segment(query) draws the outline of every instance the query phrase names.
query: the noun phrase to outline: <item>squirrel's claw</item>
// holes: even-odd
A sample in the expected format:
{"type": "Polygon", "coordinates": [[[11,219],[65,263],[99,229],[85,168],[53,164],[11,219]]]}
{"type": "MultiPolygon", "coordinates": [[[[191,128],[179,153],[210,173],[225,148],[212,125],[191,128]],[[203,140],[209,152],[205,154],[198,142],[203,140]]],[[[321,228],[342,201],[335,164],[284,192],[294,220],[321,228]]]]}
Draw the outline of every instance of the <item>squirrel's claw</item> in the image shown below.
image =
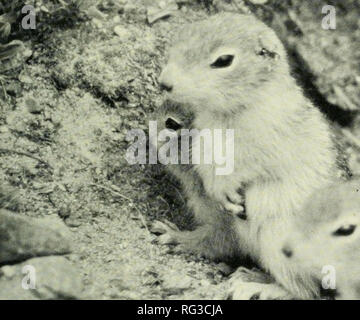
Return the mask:
{"type": "Polygon", "coordinates": [[[235,300],[284,300],[293,298],[288,292],[279,285],[270,277],[260,271],[254,270],[249,270],[245,268],[239,268],[231,277],[229,281],[230,287],[228,299],[235,300]]]}
{"type": "Polygon", "coordinates": [[[178,244],[178,243],[176,235],[179,231],[178,227],[174,224],[166,220],[162,221],[164,222],[159,221],[155,221],[152,225],[150,229],[151,232],[155,234],[159,235],[156,241],[158,243],[162,245],[165,245],[178,244]]]}
{"type": "Polygon", "coordinates": [[[238,205],[228,202],[223,204],[226,211],[227,211],[233,214],[238,215],[244,212],[245,210],[245,209],[243,205],[238,205]]]}
{"type": "Polygon", "coordinates": [[[292,299],[291,295],[284,289],[275,283],[271,283],[269,284],[265,283],[247,282],[239,282],[241,283],[236,283],[230,288],[229,298],[233,300],[287,300],[292,299]]]}
{"type": "Polygon", "coordinates": [[[162,245],[169,245],[173,244],[174,245],[178,244],[178,242],[174,236],[173,237],[172,232],[169,232],[161,235],[157,238],[157,242],[162,245]]]}
{"type": "Polygon", "coordinates": [[[162,235],[168,233],[172,231],[179,231],[178,227],[174,224],[166,220],[162,221],[156,221],[151,225],[150,230],[153,233],[158,235],[162,235]]]}
{"type": "Polygon", "coordinates": [[[231,191],[226,193],[223,198],[222,203],[224,209],[232,214],[237,215],[241,214],[245,212],[245,200],[242,195],[235,191],[231,191]]]}
{"type": "Polygon", "coordinates": [[[238,191],[232,190],[234,191],[228,191],[226,194],[226,198],[227,196],[228,200],[235,204],[237,204],[239,205],[244,203],[244,199],[242,195],[237,192],[238,191]]]}

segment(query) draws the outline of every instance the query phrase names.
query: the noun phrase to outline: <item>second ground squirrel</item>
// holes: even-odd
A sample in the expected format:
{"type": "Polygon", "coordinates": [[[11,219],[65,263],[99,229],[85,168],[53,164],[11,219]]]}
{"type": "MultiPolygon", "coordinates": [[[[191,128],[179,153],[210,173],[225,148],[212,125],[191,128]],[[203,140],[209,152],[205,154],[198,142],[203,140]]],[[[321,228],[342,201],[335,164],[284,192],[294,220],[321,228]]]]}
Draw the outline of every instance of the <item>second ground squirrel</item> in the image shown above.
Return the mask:
{"type": "Polygon", "coordinates": [[[338,182],[319,191],[312,195],[304,207],[295,218],[282,248],[283,255],[292,263],[302,270],[302,274],[309,274],[309,280],[319,284],[325,289],[330,290],[337,299],[360,299],[360,282],[359,278],[360,248],[359,228],[360,224],[360,179],[346,182],[338,182]]]}

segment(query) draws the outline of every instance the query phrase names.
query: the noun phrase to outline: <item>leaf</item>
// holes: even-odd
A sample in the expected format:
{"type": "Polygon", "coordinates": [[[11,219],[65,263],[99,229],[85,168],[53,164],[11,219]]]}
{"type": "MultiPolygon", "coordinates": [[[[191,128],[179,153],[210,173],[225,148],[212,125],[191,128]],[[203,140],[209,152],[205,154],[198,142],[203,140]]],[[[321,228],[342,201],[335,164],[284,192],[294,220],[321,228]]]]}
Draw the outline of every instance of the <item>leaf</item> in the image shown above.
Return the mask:
{"type": "Polygon", "coordinates": [[[12,58],[14,56],[19,52],[19,50],[24,48],[24,46],[23,42],[18,40],[15,40],[7,44],[1,45],[0,46],[0,61],[12,58]]]}
{"type": "Polygon", "coordinates": [[[152,24],[159,20],[167,17],[175,13],[178,9],[178,5],[175,3],[171,3],[162,8],[154,7],[149,7],[147,11],[147,17],[149,24],[152,24]]]}
{"type": "Polygon", "coordinates": [[[0,22],[0,39],[7,39],[7,38],[10,34],[11,30],[11,26],[10,23],[7,22],[3,23],[0,22]]]}
{"type": "Polygon", "coordinates": [[[105,19],[106,21],[107,15],[103,13],[96,8],[96,6],[92,6],[85,10],[85,13],[89,16],[87,17],[100,20],[104,21],[105,19]]]}

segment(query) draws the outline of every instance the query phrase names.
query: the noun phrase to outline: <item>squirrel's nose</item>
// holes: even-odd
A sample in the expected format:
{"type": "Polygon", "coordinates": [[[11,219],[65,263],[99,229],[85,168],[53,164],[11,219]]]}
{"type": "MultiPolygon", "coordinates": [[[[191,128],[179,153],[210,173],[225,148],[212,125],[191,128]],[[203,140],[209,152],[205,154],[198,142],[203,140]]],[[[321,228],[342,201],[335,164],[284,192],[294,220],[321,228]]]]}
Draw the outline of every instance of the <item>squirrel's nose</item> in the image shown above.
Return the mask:
{"type": "Polygon", "coordinates": [[[160,89],[163,91],[171,92],[173,88],[174,87],[170,84],[165,82],[160,82],[160,89]]]}
{"type": "Polygon", "coordinates": [[[183,126],[180,121],[177,120],[173,118],[170,117],[166,120],[165,125],[167,129],[171,129],[175,131],[177,131],[183,128],[183,126]]]}
{"type": "Polygon", "coordinates": [[[291,258],[293,256],[293,252],[291,248],[289,246],[285,246],[282,248],[282,252],[287,258],[291,258]]]}

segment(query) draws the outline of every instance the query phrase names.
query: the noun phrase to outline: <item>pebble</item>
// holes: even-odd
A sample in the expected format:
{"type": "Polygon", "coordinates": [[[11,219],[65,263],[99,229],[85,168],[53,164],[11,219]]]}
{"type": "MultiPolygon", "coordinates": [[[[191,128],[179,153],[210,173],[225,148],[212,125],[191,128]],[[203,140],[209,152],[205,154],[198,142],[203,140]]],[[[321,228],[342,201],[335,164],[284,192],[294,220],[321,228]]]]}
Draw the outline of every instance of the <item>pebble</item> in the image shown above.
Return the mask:
{"type": "Polygon", "coordinates": [[[256,4],[265,4],[269,1],[267,0],[250,0],[251,3],[256,4]]]}
{"type": "Polygon", "coordinates": [[[32,98],[29,98],[25,100],[25,103],[28,111],[33,114],[37,114],[42,112],[44,108],[41,104],[39,104],[36,100],[32,98]]]}
{"type": "Polygon", "coordinates": [[[13,277],[15,274],[14,268],[13,268],[10,266],[5,266],[0,269],[1,270],[1,274],[5,277],[9,279],[13,278],[13,277]]]}
{"type": "Polygon", "coordinates": [[[163,275],[162,279],[163,281],[163,286],[165,290],[176,291],[180,291],[185,290],[190,288],[194,280],[192,277],[186,275],[180,274],[177,272],[170,272],[167,274],[163,275]]]}
{"type": "Polygon", "coordinates": [[[130,38],[131,36],[131,32],[127,29],[120,25],[118,25],[114,27],[114,33],[119,36],[122,40],[126,40],[130,38]]]}

